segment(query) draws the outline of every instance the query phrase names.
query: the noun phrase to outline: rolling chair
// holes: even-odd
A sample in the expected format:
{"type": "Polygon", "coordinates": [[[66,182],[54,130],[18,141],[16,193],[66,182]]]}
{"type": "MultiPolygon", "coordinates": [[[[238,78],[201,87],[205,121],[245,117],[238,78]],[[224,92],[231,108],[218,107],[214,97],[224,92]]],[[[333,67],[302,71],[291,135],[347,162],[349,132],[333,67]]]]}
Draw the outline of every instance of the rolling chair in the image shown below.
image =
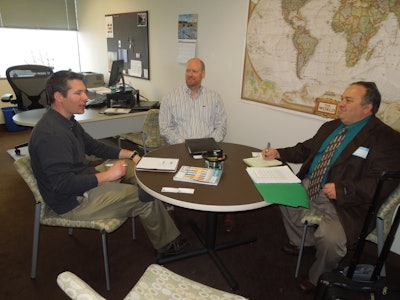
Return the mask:
{"type": "MultiPolygon", "coordinates": [[[[72,220],[61,217],[49,208],[45,203],[39,191],[35,177],[31,168],[30,160],[30,156],[24,156],[24,157],[17,159],[14,164],[19,174],[20,174],[31,190],[34,196],[36,204],[33,231],[32,261],[31,264],[31,278],[35,280],[37,273],[37,266],[39,245],[40,225],[44,225],[62,227],[67,227],[69,235],[72,235],[72,228],[83,228],[99,230],[101,234],[103,251],[106,285],[107,290],[110,290],[110,282],[109,267],[107,243],[107,233],[113,232],[122,226],[128,218],[105,219],[91,220],[72,220]]],[[[133,239],[136,239],[134,218],[132,216],[132,223],[133,239]]]]}
{"type": "MultiPolygon", "coordinates": [[[[149,265],[140,279],[124,298],[126,300],[137,300],[156,299],[160,300],[181,299],[209,299],[232,300],[245,300],[246,298],[207,286],[179,275],[162,266],[155,264],[149,265]]],[[[57,278],[57,283],[62,290],[72,299],[101,300],[106,300],[85,282],[77,276],[69,271],[66,271],[59,274],[57,278]]]]}
{"type": "MultiPolygon", "coordinates": [[[[48,99],[45,90],[46,82],[53,73],[53,69],[51,67],[39,65],[19,65],[10,67],[6,71],[6,76],[8,81],[14,92],[16,99],[12,99],[12,95],[10,93],[6,98],[3,94],[2,101],[5,102],[9,102],[17,105],[17,111],[23,111],[48,107],[48,99]]],[[[15,146],[15,153],[20,156],[20,148],[29,145],[25,143],[15,146]]]]}
{"type": "Polygon", "coordinates": [[[147,113],[146,117],[143,124],[142,130],[139,132],[121,134],[118,139],[118,144],[121,148],[121,141],[126,140],[139,146],[143,150],[145,155],[148,152],[156,149],[166,145],[166,141],[163,136],[160,135],[159,120],[158,122],[159,113],[159,109],[150,109],[147,113]]]}

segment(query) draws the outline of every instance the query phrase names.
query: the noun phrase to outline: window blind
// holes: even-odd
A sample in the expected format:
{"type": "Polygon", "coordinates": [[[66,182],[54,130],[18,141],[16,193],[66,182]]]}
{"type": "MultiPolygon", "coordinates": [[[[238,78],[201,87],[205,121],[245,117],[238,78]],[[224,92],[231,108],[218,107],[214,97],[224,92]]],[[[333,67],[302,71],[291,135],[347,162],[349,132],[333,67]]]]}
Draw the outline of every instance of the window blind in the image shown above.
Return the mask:
{"type": "Polygon", "coordinates": [[[76,5],[75,0],[0,0],[0,27],[17,28],[44,29],[75,30],[79,29],[78,28],[75,10],[76,5]]]}

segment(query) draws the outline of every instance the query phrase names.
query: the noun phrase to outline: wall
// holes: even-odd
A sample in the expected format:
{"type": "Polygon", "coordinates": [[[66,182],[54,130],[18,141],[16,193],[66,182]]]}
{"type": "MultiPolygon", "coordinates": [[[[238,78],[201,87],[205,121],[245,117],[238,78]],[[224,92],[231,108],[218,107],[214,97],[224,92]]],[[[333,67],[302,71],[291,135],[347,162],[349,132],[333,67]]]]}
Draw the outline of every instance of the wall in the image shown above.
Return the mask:
{"type": "Polygon", "coordinates": [[[135,0],[131,1],[117,0],[113,1],[99,0],[78,0],[78,16],[80,35],[80,51],[82,71],[92,71],[107,74],[107,51],[104,14],[149,10],[150,81],[128,77],[127,80],[145,96],[151,99],[158,100],[173,87],[184,83],[184,76],[185,66],[176,62],[178,15],[186,13],[198,13],[199,20],[198,27],[198,35],[197,56],[203,59],[206,64],[206,77],[203,84],[219,92],[224,100],[228,116],[228,134],[225,140],[229,142],[241,143],[257,147],[264,147],[269,140],[274,147],[288,146],[311,136],[324,120],[319,117],[276,108],[263,104],[242,100],[241,93],[242,72],[244,61],[246,30],[248,11],[248,1],[238,0],[171,0],[167,1],[151,0],[135,0]]]}

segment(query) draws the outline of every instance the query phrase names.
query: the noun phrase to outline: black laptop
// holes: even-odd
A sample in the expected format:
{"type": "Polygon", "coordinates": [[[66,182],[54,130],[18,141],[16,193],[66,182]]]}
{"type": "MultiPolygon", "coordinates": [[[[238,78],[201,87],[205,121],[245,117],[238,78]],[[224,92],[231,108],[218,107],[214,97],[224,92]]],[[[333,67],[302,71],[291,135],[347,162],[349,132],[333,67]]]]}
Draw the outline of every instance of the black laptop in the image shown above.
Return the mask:
{"type": "Polygon", "coordinates": [[[187,139],[185,140],[185,144],[188,150],[191,155],[198,155],[203,154],[207,152],[217,151],[218,150],[222,150],[213,138],[200,138],[198,139],[187,139]]]}

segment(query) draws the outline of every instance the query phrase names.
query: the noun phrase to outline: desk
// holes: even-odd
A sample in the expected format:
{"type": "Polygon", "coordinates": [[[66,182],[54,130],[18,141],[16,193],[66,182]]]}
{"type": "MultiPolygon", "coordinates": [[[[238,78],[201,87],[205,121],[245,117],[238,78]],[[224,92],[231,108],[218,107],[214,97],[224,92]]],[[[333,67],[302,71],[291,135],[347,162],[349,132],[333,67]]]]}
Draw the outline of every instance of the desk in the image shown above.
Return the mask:
{"type": "MultiPolygon", "coordinates": [[[[238,289],[238,284],[218,256],[216,251],[225,249],[252,242],[257,239],[251,238],[220,245],[216,245],[217,216],[219,212],[231,212],[246,211],[263,207],[268,205],[258,192],[246,171],[246,166],[241,159],[251,156],[251,152],[261,150],[251,147],[229,143],[218,143],[227,155],[227,159],[224,163],[224,170],[221,178],[219,184],[214,186],[173,181],[173,173],[152,172],[140,171],[136,172],[138,183],[147,193],[164,202],[177,206],[206,212],[207,220],[205,233],[204,235],[194,223],[191,224],[194,231],[204,247],[200,249],[174,256],[159,259],[159,263],[162,264],[182,259],[196,256],[208,253],[233,290],[238,289]],[[196,189],[194,194],[185,194],[161,193],[162,187],[188,187],[196,189]]],[[[152,157],[179,158],[179,163],[178,170],[182,165],[197,166],[204,166],[204,160],[197,160],[192,158],[189,154],[184,144],[178,144],[158,149],[145,155],[152,157]]]]}
{"type": "MultiPolygon", "coordinates": [[[[80,123],[87,133],[96,139],[111,137],[124,133],[139,131],[141,130],[147,112],[145,111],[135,112],[127,114],[113,115],[107,115],[99,113],[106,108],[86,108],[84,114],[76,114],[75,116],[76,120],[80,123]]],[[[30,127],[34,127],[46,111],[46,107],[41,109],[30,110],[21,112],[13,116],[13,120],[16,124],[30,127]]]]}

